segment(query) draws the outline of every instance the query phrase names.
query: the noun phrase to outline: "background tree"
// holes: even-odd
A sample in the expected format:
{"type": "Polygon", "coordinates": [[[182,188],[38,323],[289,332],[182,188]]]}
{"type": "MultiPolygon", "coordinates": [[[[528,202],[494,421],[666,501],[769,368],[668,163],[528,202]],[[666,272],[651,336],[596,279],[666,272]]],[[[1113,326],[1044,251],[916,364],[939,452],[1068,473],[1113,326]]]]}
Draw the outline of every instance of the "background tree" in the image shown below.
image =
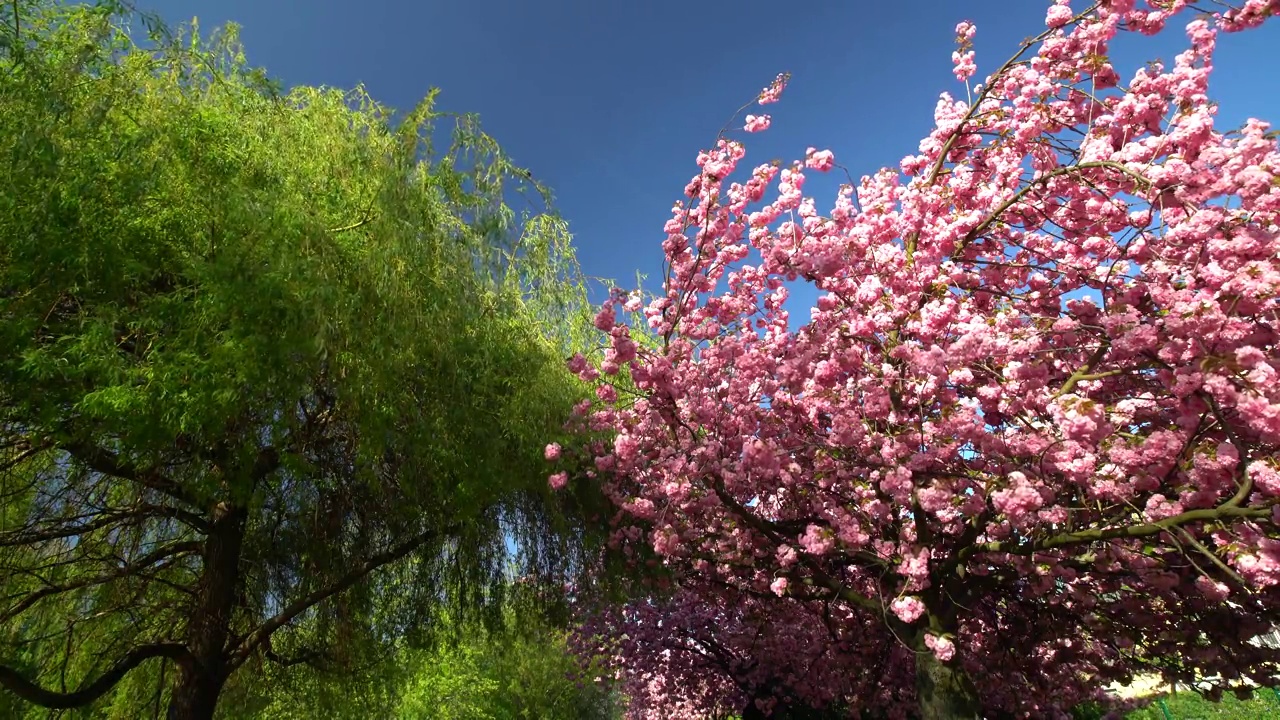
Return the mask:
{"type": "Polygon", "coordinates": [[[585,665],[580,665],[567,644],[566,631],[544,620],[534,607],[517,602],[506,607],[504,623],[494,628],[459,626],[464,635],[459,643],[444,644],[415,658],[410,682],[406,685],[396,717],[429,719],[440,718],[491,718],[495,720],[517,720],[539,718],[550,720],[606,720],[621,716],[621,698],[615,691],[612,674],[604,669],[597,658],[587,658],[585,665]]]}
{"type": "Polygon", "coordinates": [[[284,93],[246,63],[232,27],[203,40],[195,30],[139,46],[126,31],[136,17],[116,3],[86,6],[26,0],[5,5],[0,81],[0,154],[7,159],[0,199],[0,585],[0,686],[11,709],[16,698],[46,708],[98,707],[127,718],[164,706],[173,718],[208,718],[235,671],[263,661],[359,668],[392,642],[421,641],[447,599],[452,617],[497,613],[511,556],[549,582],[561,582],[583,533],[569,532],[546,495],[543,446],[581,395],[580,383],[562,368],[584,297],[563,222],[545,210],[546,191],[530,183],[470,117],[438,114],[432,94],[405,117],[395,117],[363,92],[303,87],[284,93]],[[531,209],[517,215],[503,201],[516,196],[531,209]],[[453,123],[452,136],[436,131],[442,118],[453,123]]]}
{"type": "MultiPolygon", "coordinates": [[[[586,441],[563,456],[591,458],[620,510],[615,542],[661,555],[679,591],[639,598],[598,633],[621,644],[629,691],[644,708],[684,708],[690,718],[732,701],[755,713],[796,698],[821,706],[833,686],[850,709],[928,718],[1058,716],[1110,683],[1152,671],[1185,685],[1205,679],[1211,694],[1277,684],[1277,651],[1249,641],[1280,621],[1280,300],[1280,151],[1267,124],[1255,119],[1230,132],[1217,127],[1207,87],[1217,35],[1256,26],[1280,11],[1276,0],[1255,0],[1186,22],[1189,47],[1170,64],[1152,63],[1123,84],[1107,50],[1118,32],[1154,33],[1195,9],[1187,2],[1102,0],[1076,12],[1066,1],[1051,4],[1041,32],[979,86],[967,85],[975,70],[970,23],[957,26],[956,76],[966,83],[966,100],[941,95],[934,130],[901,164],[842,186],[827,217],[802,193],[807,173],[835,169],[833,154],[811,148],[802,163],[759,165],[746,177],[734,176],[746,147],[725,137],[697,158],[699,169],[666,227],[667,283],[651,302],[617,293],[595,317],[612,346],[599,366],[578,357],[570,366],[597,386],[598,403],[578,415],[586,430],[614,429],[612,444],[586,441]],[[826,666],[872,668],[888,661],[893,693],[861,693],[856,680],[837,687],[797,672],[796,659],[836,653],[826,666]],[[792,314],[788,283],[814,286],[817,307],[792,314]],[[657,350],[635,342],[638,328],[660,338],[657,350]],[[709,640],[743,667],[724,669],[709,640]]],[[[787,79],[783,77],[760,94],[760,105],[776,101],[787,79]]],[[[770,116],[750,115],[744,130],[766,130],[770,116]]]]}
{"type": "Polygon", "coordinates": [[[396,642],[382,661],[357,674],[335,675],[322,665],[287,666],[266,662],[259,673],[244,673],[238,687],[229,686],[220,711],[222,718],[273,720],[386,717],[425,720],[467,719],[514,720],[541,718],[549,720],[606,720],[621,716],[621,697],[615,692],[613,680],[590,660],[584,668],[566,642],[567,632],[561,627],[567,617],[564,613],[548,612],[546,598],[536,597],[527,578],[508,584],[498,623],[487,623],[444,616],[429,645],[415,647],[396,642]]]}

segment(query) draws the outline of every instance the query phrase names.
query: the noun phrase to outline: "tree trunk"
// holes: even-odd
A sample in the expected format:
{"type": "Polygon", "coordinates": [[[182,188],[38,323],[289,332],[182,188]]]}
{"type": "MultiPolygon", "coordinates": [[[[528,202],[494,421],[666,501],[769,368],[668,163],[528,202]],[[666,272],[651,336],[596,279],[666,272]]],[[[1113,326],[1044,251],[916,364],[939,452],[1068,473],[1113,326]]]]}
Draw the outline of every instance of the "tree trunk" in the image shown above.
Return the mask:
{"type": "Polygon", "coordinates": [[[211,720],[221,691],[229,675],[227,664],[227,642],[230,635],[230,622],[236,600],[239,583],[239,568],[247,513],[246,509],[221,503],[214,509],[202,554],[203,566],[188,623],[187,641],[191,656],[187,661],[180,663],[167,714],[168,720],[211,720]]]}
{"type": "Polygon", "coordinates": [[[183,664],[179,669],[167,713],[167,720],[212,720],[219,695],[225,682],[224,673],[202,667],[192,662],[183,664]]]}
{"type": "Polygon", "coordinates": [[[754,698],[748,701],[741,715],[742,720],[764,720],[766,717],[765,713],[757,706],[754,698]]]}
{"type": "Polygon", "coordinates": [[[967,674],[955,664],[941,662],[928,648],[922,646],[916,653],[916,686],[921,720],[982,720],[976,690],[967,674]]]}

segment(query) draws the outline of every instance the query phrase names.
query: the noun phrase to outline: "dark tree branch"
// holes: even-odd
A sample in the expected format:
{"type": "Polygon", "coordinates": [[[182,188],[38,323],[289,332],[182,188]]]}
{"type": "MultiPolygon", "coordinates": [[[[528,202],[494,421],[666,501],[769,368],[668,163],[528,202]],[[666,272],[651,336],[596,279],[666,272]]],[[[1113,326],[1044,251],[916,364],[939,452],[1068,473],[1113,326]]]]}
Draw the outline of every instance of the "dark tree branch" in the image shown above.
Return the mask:
{"type": "Polygon", "coordinates": [[[1229,505],[1192,510],[1154,522],[1107,528],[1094,528],[1050,536],[1041,540],[1018,545],[1001,541],[973,545],[962,549],[958,555],[964,560],[976,553],[1004,553],[1026,555],[1041,551],[1087,543],[1109,540],[1147,537],[1167,532],[1193,522],[1209,522],[1228,519],[1260,519],[1269,517],[1272,512],[1271,506],[1256,508],[1243,508],[1229,505]]]}
{"type": "Polygon", "coordinates": [[[10,446],[15,452],[13,456],[0,463],[0,472],[6,472],[16,467],[27,460],[52,447],[52,443],[48,442],[32,443],[23,439],[10,446]]]}
{"type": "Polygon", "coordinates": [[[88,443],[76,442],[62,443],[59,447],[93,471],[133,482],[195,508],[204,507],[202,503],[185,488],[155,468],[139,468],[111,452],[88,443]]]}
{"type": "Polygon", "coordinates": [[[251,475],[250,480],[255,487],[261,481],[281,466],[281,453],[274,447],[268,447],[259,451],[251,469],[251,475]]]}
{"type": "MultiPolygon", "coordinates": [[[[801,564],[807,567],[817,581],[836,594],[841,599],[874,612],[879,612],[883,609],[879,603],[848,588],[825,572],[819,565],[817,560],[802,553],[800,557],[801,564]]],[[[769,527],[769,522],[758,516],[727,494],[720,480],[711,480],[712,489],[720,501],[744,522],[780,545],[787,543],[786,539],[769,527]]],[[[858,554],[846,556],[853,561],[858,554]]],[[[882,560],[875,558],[877,564],[883,564],[882,560]]]]}
{"type": "Polygon", "coordinates": [[[400,560],[432,540],[441,536],[459,532],[461,525],[455,525],[430,530],[419,534],[365,560],[335,582],[306,595],[291,604],[244,637],[232,653],[231,667],[238,667],[259,647],[265,643],[275,631],[288,624],[300,614],[323,601],[352,587],[372,572],[388,564],[400,560]]]}
{"type": "Polygon", "coordinates": [[[90,521],[77,524],[62,524],[46,529],[38,529],[31,527],[17,529],[0,533],[0,547],[8,547],[28,545],[59,539],[84,535],[94,531],[120,524],[135,524],[127,521],[139,521],[149,518],[170,518],[175,519],[201,532],[207,531],[208,527],[207,523],[197,516],[174,508],[156,505],[141,505],[136,507],[102,513],[90,521]]]}
{"type": "Polygon", "coordinates": [[[301,664],[315,665],[316,660],[328,659],[329,655],[322,650],[312,649],[306,649],[295,655],[287,657],[277,654],[272,647],[270,636],[263,643],[264,656],[269,660],[283,667],[288,667],[301,664]]]}
{"type": "Polygon", "coordinates": [[[172,556],[197,552],[201,549],[201,544],[194,541],[184,541],[169,544],[155,550],[113,572],[88,577],[60,585],[49,585],[26,595],[23,599],[0,616],[0,621],[7,622],[29,609],[44,598],[88,587],[105,584],[128,576],[137,574],[146,568],[172,556]]]}
{"type": "Polygon", "coordinates": [[[375,219],[375,215],[367,211],[359,221],[343,226],[329,229],[328,231],[333,234],[337,234],[359,228],[375,219]]]}
{"type": "Polygon", "coordinates": [[[70,709],[88,705],[115,687],[127,673],[148,659],[160,657],[181,661],[189,656],[185,646],[172,643],[158,643],[140,646],[131,651],[100,677],[76,691],[68,692],[57,692],[48,690],[28,680],[12,668],[0,664],[0,685],[12,692],[22,699],[39,706],[52,709],[70,709]]]}

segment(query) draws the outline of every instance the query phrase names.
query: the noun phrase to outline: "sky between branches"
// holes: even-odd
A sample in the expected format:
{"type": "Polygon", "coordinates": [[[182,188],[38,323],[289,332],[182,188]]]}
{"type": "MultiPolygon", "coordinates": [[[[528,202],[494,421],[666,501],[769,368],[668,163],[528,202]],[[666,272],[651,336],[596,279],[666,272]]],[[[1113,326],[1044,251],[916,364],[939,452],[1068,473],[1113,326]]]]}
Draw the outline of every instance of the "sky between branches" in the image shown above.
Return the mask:
{"type": "MultiPolygon", "coordinates": [[[[363,0],[139,0],[173,25],[197,16],[206,31],[229,20],[240,23],[249,61],[284,83],[350,87],[363,82],[378,101],[408,111],[433,86],[441,87],[440,109],[479,113],[487,131],[519,162],[555,191],[558,209],[569,220],[584,272],[632,286],[636,272],[648,274],[647,291],[660,285],[662,226],[695,169],[694,159],[738,108],[749,101],[781,71],[794,73],[782,102],[769,108],[774,121],[768,133],[735,136],[747,140],[747,168],[774,159],[802,159],[806,148],[831,149],[856,180],[913,152],[933,125],[933,108],[941,91],[961,98],[966,90],[951,74],[955,24],[964,19],[976,23],[977,79],[1004,63],[1023,39],[1043,29],[1046,0],[918,0],[909,3],[800,0],[785,4],[763,0],[646,0],[642,2],[586,0],[363,0]]],[[[1235,127],[1251,115],[1280,125],[1280,73],[1274,73],[1280,26],[1272,22],[1257,30],[1220,37],[1209,94],[1221,104],[1219,127],[1235,127]]],[[[1115,64],[1125,83],[1147,59],[1171,59],[1188,44],[1178,27],[1153,38],[1125,35],[1116,43],[1115,64]]],[[[834,172],[806,184],[821,213],[829,209],[842,173],[834,172]]],[[[796,296],[807,307],[813,294],[796,296]]]]}

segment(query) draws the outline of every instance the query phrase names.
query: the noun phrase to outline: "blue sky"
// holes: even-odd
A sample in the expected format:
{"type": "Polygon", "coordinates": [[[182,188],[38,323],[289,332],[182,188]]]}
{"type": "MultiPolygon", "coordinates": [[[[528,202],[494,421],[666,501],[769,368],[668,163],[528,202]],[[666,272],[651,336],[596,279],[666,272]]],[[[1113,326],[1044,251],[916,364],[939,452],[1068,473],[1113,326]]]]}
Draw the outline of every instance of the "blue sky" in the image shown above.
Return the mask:
{"type": "MultiPolygon", "coordinates": [[[[649,274],[645,289],[656,290],[661,266],[662,225],[695,169],[696,152],[711,145],[724,122],[778,73],[789,70],[794,77],[781,103],[769,107],[774,126],[766,133],[748,137],[747,167],[773,159],[800,159],[808,146],[831,149],[856,178],[911,154],[930,127],[939,92],[965,93],[950,71],[955,24],[966,19],[975,22],[979,79],[1005,61],[1022,39],[1042,30],[1046,0],[915,0],[911,2],[872,2],[849,0],[451,0],[138,0],[173,24],[197,16],[206,31],[229,20],[240,23],[249,60],[285,83],[350,87],[362,82],[380,102],[407,111],[433,86],[441,88],[441,109],[479,113],[485,127],[515,159],[554,190],[558,208],[570,223],[585,272],[630,284],[637,270],[649,274]]],[[[1280,73],[1274,72],[1280,45],[1280,19],[1266,27],[1221,39],[1212,94],[1221,103],[1220,124],[1235,126],[1249,116],[1280,122],[1280,73]]],[[[1117,67],[1125,80],[1148,58],[1170,59],[1187,45],[1180,25],[1155,38],[1129,37],[1117,47],[1117,67]]],[[[821,211],[829,208],[835,184],[812,184],[821,211]]]]}

